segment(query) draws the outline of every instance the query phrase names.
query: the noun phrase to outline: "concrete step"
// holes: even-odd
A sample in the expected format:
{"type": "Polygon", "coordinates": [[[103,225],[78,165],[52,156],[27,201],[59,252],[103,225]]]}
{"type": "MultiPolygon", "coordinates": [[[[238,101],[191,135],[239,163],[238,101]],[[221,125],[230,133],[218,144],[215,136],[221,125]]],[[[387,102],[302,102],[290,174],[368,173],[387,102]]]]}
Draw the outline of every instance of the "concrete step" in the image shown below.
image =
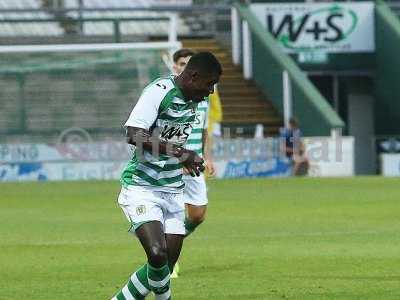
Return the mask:
{"type": "Polygon", "coordinates": [[[233,102],[229,101],[231,102],[224,102],[222,105],[224,109],[230,109],[234,110],[238,109],[269,109],[273,108],[271,104],[272,103],[270,103],[266,101],[258,101],[253,103],[251,102],[233,102]]]}
{"type": "Polygon", "coordinates": [[[257,124],[259,123],[264,124],[268,126],[271,125],[279,126],[282,124],[282,120],[278,117],[274,117],[260,116],[245,118],[240,118],[240,119],[236,117],[230,118],[224,116],[223,122],[221,123],[228,124],[257,124]]]}
{"type": "Polygon", "coordinates": [[[253,96],[262,98],[263,96],[261,92],[254,88],[232,89],[218,88],[218,92],[219,92],[222,98],[222,96],[225,97],[249,97],[253,96]]]}
{"type": "Polygon", "coordinates": [[[265,126],[264,132],[269,135],[275,135],[279,133],[279,127],[282,126],[282,120],[270,101],[266,101],[264,95],[256,86],[253,81],[244,79],[241,67],[233,64],[231,52],[221,47],[215,39],[186,39],[182,41],[185,48],[189,48],[195,51],[209,51],[213,52],[221,63],[223,68],[223,73],[218,88],[221,98],[223,110],[223,127],[232,128],[235,133],[237,128],[241,133],[237,136],[243,136],[247,134],[254,134],[255,125],[260,123],[265,126]]]}
{"type": "Polygon", "coordinates": [[[241,106],[237,107],[227,106],[223,105],[223,110],[224,116],[228,116],[239,115],[240,118],[240,114],[246,114],[251,113],[257,110],[257,112],[263,114],[261,115],[275,116],[276,114],[275,110],[271,109],[271,107],[265,106],[258,106],[258,107],[253,105],[251,106],[241,106]]]}
{"type": "Polygon", "coordinates": [[[230,79],[230,80],[221,81],[218,85],[219,90],[221,88],[224,90],[234,89],[238,88],[242,89],[253,88],[251,89],[256,88],[254,84],[250,82],[243,80],[239,81],[239,80],[230,79]]]}
{"type": "Polygon", "coordinates": [[[240,111],[224,110],[223,117],[224,115],[224,120],[237,119],[246,119],[251,120],[265,117],[266,119],[275,121],[276,116],[274,111],[269,111],[264,109],[255,111],[256,110],[244,110],[240,111]]]}

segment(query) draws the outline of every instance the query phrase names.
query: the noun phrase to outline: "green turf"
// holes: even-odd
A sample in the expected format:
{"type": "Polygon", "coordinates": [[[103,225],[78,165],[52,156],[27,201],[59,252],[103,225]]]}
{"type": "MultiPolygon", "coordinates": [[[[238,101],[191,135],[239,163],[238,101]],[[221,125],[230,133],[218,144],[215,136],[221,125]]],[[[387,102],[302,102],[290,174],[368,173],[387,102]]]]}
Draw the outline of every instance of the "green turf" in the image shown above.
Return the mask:
{"type": "MultiPolygon", "coordinates": [[[[174,299],[241,299],[400,299],[400,179],[354,178],[350,179],[290,179],[209,181],[210,202],[208,218],[205,224],[186,241],[181,260],[181,277],[172,283],[174,299]]],[[[128,225],[115,200],[119,189],[117,182],[89,182],[85,183],[52,183],[0,184],[0,299],[59,300],[108,300],[145,259],[138,242],[127,233],[128,225]]]]}

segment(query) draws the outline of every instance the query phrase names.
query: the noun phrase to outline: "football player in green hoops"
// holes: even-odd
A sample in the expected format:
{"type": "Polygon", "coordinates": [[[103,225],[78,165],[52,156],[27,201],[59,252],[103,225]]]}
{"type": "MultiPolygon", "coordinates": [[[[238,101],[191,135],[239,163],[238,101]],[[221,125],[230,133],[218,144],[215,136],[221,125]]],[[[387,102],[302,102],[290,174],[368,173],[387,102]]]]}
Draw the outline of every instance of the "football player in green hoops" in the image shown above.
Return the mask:
{"type": "Polygon", "coordinates": [[[131,275],[127,283],[111,300],[144,299],[150,292],[154,292],[156,300],[171,300],[170,273],[179,256],[186,231],[185,226],[185,210],[182,198],[184,185],[182,178],[182,168],[187,169],[191,176],[199,176],[204,169],[204,160],[194,151],[183,148],[191,132],[196,116],[197,105],[212,93],[222,73],[221,65],[214,55],[208,52],[201,52],[192,56],[185,69],[180,75],[156,80],[145,88],[143,92],[125,124],[128,143],[135,146],[134,154],[121,176],[122,186],[118,201],[146,253],[147,262],[131,275]]]}

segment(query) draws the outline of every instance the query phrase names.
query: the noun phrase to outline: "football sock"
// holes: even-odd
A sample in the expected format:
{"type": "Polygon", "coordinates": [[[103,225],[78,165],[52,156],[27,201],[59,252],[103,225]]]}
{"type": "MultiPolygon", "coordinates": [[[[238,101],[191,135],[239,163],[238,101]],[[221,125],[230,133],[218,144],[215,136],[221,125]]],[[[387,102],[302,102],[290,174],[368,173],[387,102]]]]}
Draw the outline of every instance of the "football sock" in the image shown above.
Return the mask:
{"type": "Polygon", "coordinates": [[[170,271],[168,265],[164,265],[163,267],[159,268],[152,267],[149,263],[148,266],[147,277],[150,288],[154,293],[156,300],[171,300],[170,279],[170,271]]]}
{"type": "Polygon", "coordinates": [[[196,228],[199,224],[197,223],[192,222],[190,219],[186,218],[185,221],[185,228],[186,232],[185,235],[186,237],[190,235],[196,228]]]}
{"type": "Polygon", "coordinates": [[[116,296],[111,300],[140,300],[145,298],[149,294],[151,289],[149,285],[147,277],[148,269],[148,265],[146,264],[132,274],[128,282],[116,296]]]}

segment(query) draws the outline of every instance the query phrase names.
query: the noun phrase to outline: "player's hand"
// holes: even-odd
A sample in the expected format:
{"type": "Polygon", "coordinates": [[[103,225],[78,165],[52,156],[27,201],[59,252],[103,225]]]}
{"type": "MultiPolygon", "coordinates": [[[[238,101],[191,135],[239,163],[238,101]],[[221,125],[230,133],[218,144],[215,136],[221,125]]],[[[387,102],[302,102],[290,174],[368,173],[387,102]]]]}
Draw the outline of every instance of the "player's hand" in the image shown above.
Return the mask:
{"type": "Polygon", "coordinates": [[[215,167],[213,161],[211,159],[207,159],[205,163],[205,166],[207,174],[211,176],[215,176],[216,172],[215,171],[215,167]]]}
{"type": "Polygon", "coordinates": [[[189,174],[193,177],[198,176],[205,170],[204,161],[196,152],[189,150],[183,149],[181,154],[179,158],[179,161],[183,164],[184,168],[184,170],[186,169],[188,173],[189,174]]]}

